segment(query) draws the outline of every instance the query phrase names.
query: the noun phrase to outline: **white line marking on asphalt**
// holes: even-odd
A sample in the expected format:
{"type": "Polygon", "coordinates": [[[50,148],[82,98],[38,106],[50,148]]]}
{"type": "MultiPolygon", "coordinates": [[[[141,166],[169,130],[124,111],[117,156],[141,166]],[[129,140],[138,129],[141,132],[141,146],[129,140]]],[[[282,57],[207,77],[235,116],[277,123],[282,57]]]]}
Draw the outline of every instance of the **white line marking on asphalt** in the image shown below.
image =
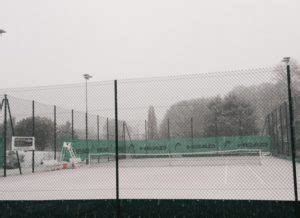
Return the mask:
{"type": "Polygon", "coordinates": [[[262,178],[249,166],[248,167],[254,176],[259,180],[261,184],[266,185],[266,184],[262,178]]]}

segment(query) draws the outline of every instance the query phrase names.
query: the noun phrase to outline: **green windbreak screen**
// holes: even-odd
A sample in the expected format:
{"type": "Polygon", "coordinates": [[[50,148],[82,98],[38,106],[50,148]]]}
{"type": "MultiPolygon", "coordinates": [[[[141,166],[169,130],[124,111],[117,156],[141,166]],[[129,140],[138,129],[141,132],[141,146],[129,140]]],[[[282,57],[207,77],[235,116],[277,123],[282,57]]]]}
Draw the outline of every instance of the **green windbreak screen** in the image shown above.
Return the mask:
{"type": "MultiPolygon", "coordinates": [[[[237,136],[233,137],[214,137],[192,138],[167,139],[147,140],[135,140],[127,141],[119,140],[119,153],[138,154],[147,154],[180,153],[207,152],[205,151],[218,151],[242,149],[259,149],[263,152],[269,152],[271,145],[271,137],[267,136],[237,136]]],[[[73,147],[78,157],[85,161],[88,157],[88,154],[114,153],[115,149],[115,141],[111,140],[110,141],[104,140],[91,140],[87,141],[83,140],[75,140],[71,142],[73,147]]]]}
{"type": "Polygon", "coordinates": [[[4,144],[3,146],[3,140],[4,139],[0,138],[0,168],[3,168],[4,164],[4,146],[3,148],[4,144]]]}

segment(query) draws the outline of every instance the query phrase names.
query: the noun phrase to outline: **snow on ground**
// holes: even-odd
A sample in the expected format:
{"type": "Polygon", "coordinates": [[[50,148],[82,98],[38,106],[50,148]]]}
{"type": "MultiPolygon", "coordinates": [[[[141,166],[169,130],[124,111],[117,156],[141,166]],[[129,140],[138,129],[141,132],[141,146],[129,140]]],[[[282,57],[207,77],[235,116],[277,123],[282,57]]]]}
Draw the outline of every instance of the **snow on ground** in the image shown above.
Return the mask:
{"type": "MultiPolygon", "coordinates": [[[[294,200],[292,165],[290,161],[279,159],[272,157],[264,157],[261,165],[257,164],[243,164],[230,162],[214,165],[212,160],[206,164],[195,164],[192,166],[180,166],[179,164],[171,165],[167,163],[163,166],[155,166],[147,167],[143,165],[133,164],[128,165],[126,160],[120,160],[120,167],[119,172],[120,178],[120,198],[133,199],[247,199],[270,200],[294,200]]],[[[7,177],[0,177],[0,200],[39,200],[62,199],[113,199],[116,197],[115,186],[116,176],[115,162],[101,163],[97,167],[84,165],[80,168],[54,171],[39,171],[33,174],[28,170],[27,174],[23,175],[16,175],[17,169],[7,177]]],[[[298,163],[297,168],[297,173],[300,174],[300,166],[298,163]]]]}

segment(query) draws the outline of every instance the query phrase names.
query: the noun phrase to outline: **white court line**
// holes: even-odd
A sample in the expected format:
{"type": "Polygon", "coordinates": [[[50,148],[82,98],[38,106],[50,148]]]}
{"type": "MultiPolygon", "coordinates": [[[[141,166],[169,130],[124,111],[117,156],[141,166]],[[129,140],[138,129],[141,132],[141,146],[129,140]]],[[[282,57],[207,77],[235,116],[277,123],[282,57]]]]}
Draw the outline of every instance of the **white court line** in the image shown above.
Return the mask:
{"type": "Polygon", "coordinates": [[[255,177],[259,180],[262,185],[266,185],[266,184],[262,178],[256,173],[255,172],[251,167],[247,165],[247,166],[255,177]]]}

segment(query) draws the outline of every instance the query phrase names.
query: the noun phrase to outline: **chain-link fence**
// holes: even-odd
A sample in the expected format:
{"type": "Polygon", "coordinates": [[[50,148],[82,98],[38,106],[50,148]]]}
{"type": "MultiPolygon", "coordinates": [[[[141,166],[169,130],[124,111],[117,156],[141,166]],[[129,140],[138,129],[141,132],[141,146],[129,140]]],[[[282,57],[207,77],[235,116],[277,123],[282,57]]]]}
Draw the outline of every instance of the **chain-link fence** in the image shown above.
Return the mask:
{"type": "Polygon", "coordinates": [[[85,93],[85,84],[2,90],[3,96],[1,116],[1,131],[3,135],[0,161],[3,162],[3,175],[7,178],[1,178],[1,199],[21,200],[26,199],[187,199],[236,199],[259,200],[294,200],[297,195],[297,175],[299,175],[300,133],[299,104],[300,100],[300,67],[295,65],[290,67],[292,78],[292,102],[288,97],[287,67],[266,68],[208,74],[101,82],[88,83],[88,93],[85,93]],[[35,137],[35,151],[12,150],[12,136],[35,137]],[[291,101],[294,107],[293,118],[290,113],[291,101]]]}
{"type": "MultiPolygon", "coordinates": [[[[2,167],[1,173],[5,177],[1,192],[3,193],[2,198],[11,200],[26,199],[44,200],[49,199],[96,199],[100,198],[111,199],[115,198],[115,172],[114,167],[91,168],[89,164],[89,155],[90,151],[102,152],[100,144],[106,143],[110,140],[110,146],[114,146],[114,131],[112,126],[108,134],[107,129],[107,121],[113,122],[113,113],[114,95],[112,82],[90,83],[88,87],[90,104],[87,112],[85,102],[85,88],[84,84],[50,87],[42,87],[5,90],[8,95],[2,95],[1,130],[6,141],[1,139],[1,152],[7,151],[1,155],[2,167]],[[35,137],[35,150],[30,150],[24,148],[12,149],[12,136],[17,137],[35,137]],[[63,145],[70,141],[73,145],[71,150],[63,145]]],[[[20,146],[24,146],[21,142],[20,146]]]]}

